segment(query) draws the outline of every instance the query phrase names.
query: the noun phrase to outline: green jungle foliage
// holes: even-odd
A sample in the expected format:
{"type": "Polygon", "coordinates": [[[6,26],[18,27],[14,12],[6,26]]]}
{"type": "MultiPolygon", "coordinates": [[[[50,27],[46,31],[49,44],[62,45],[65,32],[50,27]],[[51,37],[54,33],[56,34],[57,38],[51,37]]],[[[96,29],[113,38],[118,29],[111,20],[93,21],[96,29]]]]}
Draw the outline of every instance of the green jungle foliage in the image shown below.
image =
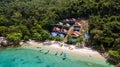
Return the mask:
{"type": "MultiPolygon", "coordinates": [[[[58,21],[67,18],[85,18],[90,20],[89,27],[89,32],[91,35],[89,42],[90,45],[99,50],[105,51],[109,51],[111,57],[112,57],[117,60],[120,60],[120,1],[118,0],[68,0],[70,1],[66,0],[0,0],[0,36],[3,36],[8,38],[8,40],[16,42],[22,39],[26,40],[31,39],[40,40],[38,41],[43,41],[47,39],[52,39],[49,33],[49,31],[51,31],[53,26],[57,20],[58,21]],[[115,54],[117,55],[114,55],[115,54]]],[[[59,40],[59,38],[56,38],[56,40],[59,40]]],[[[61,38],[60,40],[62,40],[61,38]]]]}

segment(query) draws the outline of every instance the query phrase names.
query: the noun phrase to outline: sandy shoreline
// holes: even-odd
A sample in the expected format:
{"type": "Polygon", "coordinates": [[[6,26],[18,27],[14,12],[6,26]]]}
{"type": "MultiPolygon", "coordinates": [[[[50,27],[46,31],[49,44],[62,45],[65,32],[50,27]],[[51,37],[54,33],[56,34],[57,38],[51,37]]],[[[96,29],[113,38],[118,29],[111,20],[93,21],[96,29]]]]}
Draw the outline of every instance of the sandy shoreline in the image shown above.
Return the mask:
{"type": "Polygon", "coordinates": [[[32,46],[30,47],[35,47],[39,49],[39,48],[48,50],[60,53],[62,52],[66,52],[67,54],[71,54],[75,56],[76,56],[76,55],[81,57],[85,57],[92,60],[94,59],[95,60],[105,60],[105,58],[98,53],[100,52],[95,51],[90,48],[84,47],[86,48],[79,48],[79,49],[72,45],[69,46],[64,44],[62,47],[59,45],[64,43],[60,43],[53,41],[45,42],[39,43],[41,42],[36,42],[32,40],[30,41],[28,41],[26,45],[24,45],[26,44],[22,45],[24,43],[21,43],[21,46],[23,47],[32,46]]]}

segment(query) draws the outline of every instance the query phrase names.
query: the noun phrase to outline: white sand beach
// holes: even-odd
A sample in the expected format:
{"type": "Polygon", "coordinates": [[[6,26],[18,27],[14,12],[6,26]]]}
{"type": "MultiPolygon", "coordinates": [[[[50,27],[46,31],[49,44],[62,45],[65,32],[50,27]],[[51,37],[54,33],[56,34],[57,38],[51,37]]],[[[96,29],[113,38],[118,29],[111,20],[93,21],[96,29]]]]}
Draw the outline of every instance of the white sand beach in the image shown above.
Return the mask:
{"type": "Polygon", "coordinates": [[[92,48],[83,47],[85,48],[77,48],[73,45],[67,45],[67,44],[54,41],[40,42],[36,42],[32,40],[31,41],[27,41],[27,44],[22,45],[24,43],[21,43],[21,46],[23,47],[30,46],[35,47],[39,49],[39,48],[44,49],[45,49],[58,52],[60,53],[61,52],[67,52],[65,53],[79,56],[85,57],[92,60],[94,59],[97,60],[102,59],[100,60],[105,60],[105,58],[99,54],[100,53],[96,51],[91,49],[92,48]],[[60,44],[63,44],[63,46],[60,46],[60,44]]]}

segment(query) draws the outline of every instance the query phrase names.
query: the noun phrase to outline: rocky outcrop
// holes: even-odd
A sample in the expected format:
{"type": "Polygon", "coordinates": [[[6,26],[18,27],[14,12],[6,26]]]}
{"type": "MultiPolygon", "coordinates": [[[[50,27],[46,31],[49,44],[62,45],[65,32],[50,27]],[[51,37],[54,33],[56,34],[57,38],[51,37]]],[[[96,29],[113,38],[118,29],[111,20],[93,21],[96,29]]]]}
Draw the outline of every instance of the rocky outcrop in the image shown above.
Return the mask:
{"type": "Polygon", "coordinates": [[[118,66],[116,67],[120,67],[120,63],[116,65],[118,66]]]}
{"type": "Polygon", "coordinates": [[[9,41],[5,40],[1,42],[1,46],[5,46],[3,47],[8,46],[8,42],[9,41]]]}
{"type": "Polygon", "coordinates": [[[8,42],[5,37],[0,37],[0,46],[5,46],[3,47],[8,46],[8,42]]]}

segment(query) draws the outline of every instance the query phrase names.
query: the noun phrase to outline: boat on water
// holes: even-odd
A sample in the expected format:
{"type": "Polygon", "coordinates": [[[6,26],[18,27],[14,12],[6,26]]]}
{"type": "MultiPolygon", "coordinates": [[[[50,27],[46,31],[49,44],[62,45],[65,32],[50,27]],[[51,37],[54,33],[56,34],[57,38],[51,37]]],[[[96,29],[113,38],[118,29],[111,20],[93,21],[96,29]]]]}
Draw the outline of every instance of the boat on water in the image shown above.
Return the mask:
{"type": "Polygon", "coordinates": [[[63,53],[63,60],[65,60],[67,56],[67,53],[63,53]]]}

